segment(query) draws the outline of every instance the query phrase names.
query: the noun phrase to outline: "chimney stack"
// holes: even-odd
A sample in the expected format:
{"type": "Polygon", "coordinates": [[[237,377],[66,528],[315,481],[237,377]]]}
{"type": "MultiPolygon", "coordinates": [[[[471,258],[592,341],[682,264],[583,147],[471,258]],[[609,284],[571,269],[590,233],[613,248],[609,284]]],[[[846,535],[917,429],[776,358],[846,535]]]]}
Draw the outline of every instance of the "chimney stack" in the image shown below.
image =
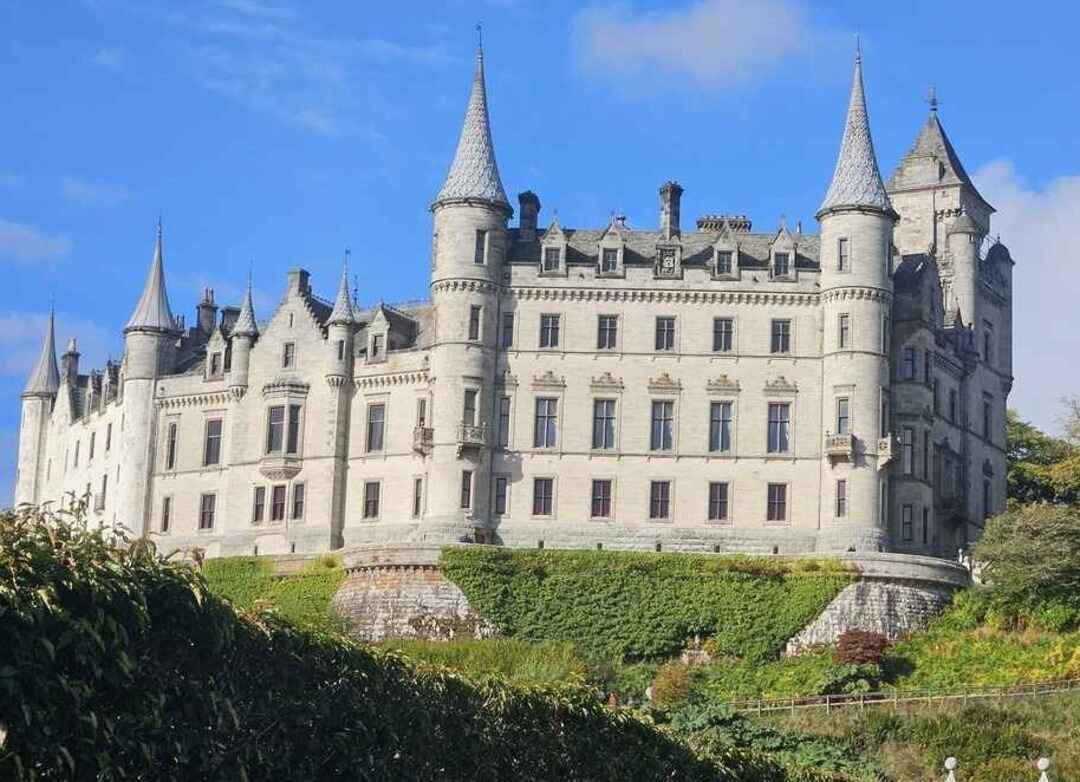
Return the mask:
{"type": "Polygon", "coordinates": [[[660,197],[660,231],[664,240],[670,240],[680,236],[680,203],[683,189],[676,181],[668,181],[662,185],[659,191],[660,197]]]}
{"type": "Polygon", "coordinates": [[[197,307],[197,326],[200,332],[204,334],[209,335],[214,329],[216,322],[216,316],[217,310],[214,300],[214,293],[212,288],[204,288],[203,297],[197,307]]]}
{"type": "Polygon", "coordinates": [[[530,242],[535,241],[538,221],[538,216],[541,206],[538,196],[530,190],[518,194],[519,206],[519,240],[530,242]]]}
{"type": "Polygon", "coordinates": [[[76,339],[73,336],[69,341],[65,352],[61,358],[61,375],[63,380],[73,385],[78,377],[78,372],[80,353],[78,352],[76,339]]]}

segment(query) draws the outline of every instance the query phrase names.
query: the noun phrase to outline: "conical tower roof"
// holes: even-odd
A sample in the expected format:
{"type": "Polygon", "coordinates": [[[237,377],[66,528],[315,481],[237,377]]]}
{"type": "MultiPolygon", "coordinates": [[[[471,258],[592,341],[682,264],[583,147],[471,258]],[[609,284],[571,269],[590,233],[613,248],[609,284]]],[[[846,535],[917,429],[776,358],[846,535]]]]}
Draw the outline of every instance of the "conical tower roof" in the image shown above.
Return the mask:
{"type": "Polygon", "coordinates": [[[833,209],[852,207],[872,208],[887,212],[893,211],[880,174],[871,136],[863,86],[861,53],[856,53],[853,82],[841,147],[833,177],[818,215],[833,209]]]}
{"type": "Polygon", "coordinates": [[[352,325],[356,319],[349,294],[348,285],[348,266],[346,260],[343,265],[339,288],[332,311],[327,322],[328,325],[352,325]]]}
{"type": "Polygon", "coordinates": [[[50,309],[46,332],[39,358],[23,392],[23,396],[55,395],[59,388],[59,373],[55,347],[54,313],[50,309]]]}
{"type": "Polygon", "coordinates": [[[250,275],[239,315],[232,328],[231,336],[240,336],[257,337],[259,332],[253,307],[252,288],[252,283],[250,275]]]}
{"type": "Polygon", "coordinates": [[[176,330],[176,322],[170,308],[166,290],[163,265],[163,250],[162,227],[159,221],[153,258],[141,297],[124,330],[146,330],[172,332],[176,330]]]}
{"type": "Polygon", "coordinates": [[[464,121],[456,152],[448,174],[433,205],[462,200],[478,200],[485,201],[512,211],[501,182],[495,157],[488,112],[482,49],[477,54],[476,67],[464,121]]]}

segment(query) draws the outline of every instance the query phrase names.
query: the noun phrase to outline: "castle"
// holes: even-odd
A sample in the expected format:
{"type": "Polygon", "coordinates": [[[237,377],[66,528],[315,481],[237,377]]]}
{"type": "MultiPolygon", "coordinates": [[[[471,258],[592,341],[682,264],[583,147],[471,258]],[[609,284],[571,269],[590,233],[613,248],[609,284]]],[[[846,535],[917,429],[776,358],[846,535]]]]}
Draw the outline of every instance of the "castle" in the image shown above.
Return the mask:
{"type": "Polygon", "coordinates": [[[334,300],[315,295],[307,270],[292,269],[279,305],[259,321],[249,288],[240,306],[218,306],[207,290],[191,326],[173,314],[168,297],[160,226],[144,291],[126,326],[123,360],[82,375],[74,339],[57,363],[52,322],[23,396],[15,503],[63,505],[88,496],[91,520],[125,526],[167,547],[196,546],[213,555],[323,552],[340,548],[473,541],[517,546],[608,547],[771,553],[880,551],[948,556],[979,535],[985,518],[1005,507],[1005,402],[1012,383],[1012,259],[1003,245],[986,241],[993,209],[974,187],[938,119],[936,105],[887,184],[878,173],[858,56],[837,165],[818,213],[818,235],[786,227],[757,234],[745,216],[706,215],[691,229],[681,224],[679,184],[661,186],[657,230],[634,229],[619,214],[598,230],[539,224],[540,198],[530,191],[518,195],[517,227],[496,166],[480,53],[461,135],[446,181],[434,201],[430,303],[361,309],[350,295],[344,268],[334,300]]]}

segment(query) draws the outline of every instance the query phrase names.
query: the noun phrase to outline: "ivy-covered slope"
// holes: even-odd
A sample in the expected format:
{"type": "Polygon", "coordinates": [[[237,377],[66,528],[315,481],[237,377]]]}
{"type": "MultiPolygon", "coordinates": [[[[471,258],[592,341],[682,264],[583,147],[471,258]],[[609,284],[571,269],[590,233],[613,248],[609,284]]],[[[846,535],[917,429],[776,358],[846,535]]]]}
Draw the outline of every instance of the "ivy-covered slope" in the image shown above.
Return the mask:
{"type": "Polygon", "coordinates": [[[450,546],[440,554],[442,572],[463,590],[471,605],[509,636],[538,641],[571,641],[589,654],[610,658],[650,658],[677,653],[693,636],[710,637],[716,653],[757,662],[777,656],[788,639],[819,614],[856,575],[836,560],[601,551],[547,551],[450,546]]]}

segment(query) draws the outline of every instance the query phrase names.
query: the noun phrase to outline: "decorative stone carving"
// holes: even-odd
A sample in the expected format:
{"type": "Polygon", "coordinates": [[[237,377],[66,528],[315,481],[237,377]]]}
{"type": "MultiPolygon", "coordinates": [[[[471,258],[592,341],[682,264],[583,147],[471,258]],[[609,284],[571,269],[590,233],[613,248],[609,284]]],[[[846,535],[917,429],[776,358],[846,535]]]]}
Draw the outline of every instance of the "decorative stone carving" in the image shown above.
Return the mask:
{"type": "Polygon", "coordinates": [[[656,393],[680,393],[682,389],[681,381],[674,379],[667,373],[663,372],[657,377],[650,380],[648,384],[648,391],[656,393]]]}
{"type": "Polygon", "coordinates": [[[533,387],[554,388],[565,388],[566,385],[564,376],[557,375],[550,369],[539,375],[533,377],[533,387]]]}
{"type": "Polygon", "coordinates": [[[730,378],[725,373],[710,379],[706,382],[706,390],[710,393],[738,393],[740,390],[740,385],[738,381],[730,378]]]}
{"type": "Polygon", "coordinates": [[[621,378],[614,377],[609,371],[605,371],[600,375],[592,378],[591,383],[591,389],[595,391],[617,391],[621,392],[624,388],[624,384],[621,378]]]}
{"type": "Polygon", "coordinates": [[[764,394],[792,394],[797,393],[798,389],[797,384],[793,381],[788,381],[782,374],[774,378],[765,381],[764,394]]]}

